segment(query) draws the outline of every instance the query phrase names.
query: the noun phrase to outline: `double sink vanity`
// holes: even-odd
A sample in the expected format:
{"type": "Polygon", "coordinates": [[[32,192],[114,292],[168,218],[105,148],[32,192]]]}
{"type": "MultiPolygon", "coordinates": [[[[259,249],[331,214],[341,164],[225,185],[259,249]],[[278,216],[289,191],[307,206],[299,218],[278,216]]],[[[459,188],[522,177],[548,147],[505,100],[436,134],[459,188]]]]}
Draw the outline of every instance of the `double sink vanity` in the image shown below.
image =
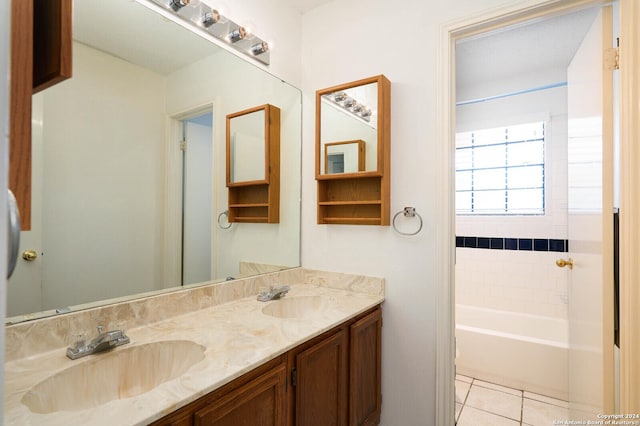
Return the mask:
{"type": "Polygon", "coordinates": [[[238,280],[207,285],[7,327],[7,359],[5,365],[5,424],[36,425],[102,424],[137,425],[153,424],[162,425],[274,425],[379,424],[381,402],[380,383],[381,304],[384,299],[384,279],[295,269],[238,280]],[[66,356],[66,347],[77,326],[93,327],[97,320],[106,323],[127,324],[130,343],[73,360],[66,356]],[[275,285],[289,285],[289,292],[279,299],[262,302],[256,299],[260,291],[275,285]]]}
{"type": "MultiPolygon", "coordinates": [[[[20,41],[60,38],[60,51],[47,52],[65,60],[59,75],[45,85],[33,86],[29,71],[12,76],[12,114],[10,184],[22,213],[22,244],[23,255],[8,283],[4,392],[4,423],[8,425],[162,425],[275,426],[378,425],[381,411],[381,305],[384,299],[384,279],[308,270],[300,267],[302,91],[250,63],[259,55],[268,56],[263,43],[258,51],[252,35],[237,43],[252,48],[249,62],[234,55],[201,33],[225,35],[245,32],[202,1],[113,0],[105,16],[103,0],[33,2],[12,2],[12,51],[24,52],[20,41]],[[31,35],[33,14],[47,19],[31,35]],[[282,291],[260,296],[273,287],[282,291]]],[[[390,219],[390,81],[381,75],[316,91],[317,224],[389,226],[390,219]]]]}

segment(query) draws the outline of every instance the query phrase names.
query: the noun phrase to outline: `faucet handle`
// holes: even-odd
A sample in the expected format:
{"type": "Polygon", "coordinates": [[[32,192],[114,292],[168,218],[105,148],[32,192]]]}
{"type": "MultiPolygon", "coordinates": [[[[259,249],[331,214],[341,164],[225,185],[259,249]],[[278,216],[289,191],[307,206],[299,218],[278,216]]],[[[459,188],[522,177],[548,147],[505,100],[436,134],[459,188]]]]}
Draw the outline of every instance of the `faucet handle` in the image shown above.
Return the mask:
{"type": "Polygon", "coordinates": [[[86,331],[78,331],[70,335],[69,347],[73,348],[74,349],[78,349],[85,346],[86,344],[87,335],[86,331]]]}
{"type": "Polygon", "coordinates": [[[102,332],[103,328],[104,328],[102,324],[98,324],[97,327],[97,329],[98,335],[102,334],[102,332]]]}
{"type": "Polygon", "coordinates": [[[122,334],[126,334],[127,328],[127,321],[123,320],[119,320],[109,323],[109,325],[108,330],[113,331],[122,331],[122,334]]]}

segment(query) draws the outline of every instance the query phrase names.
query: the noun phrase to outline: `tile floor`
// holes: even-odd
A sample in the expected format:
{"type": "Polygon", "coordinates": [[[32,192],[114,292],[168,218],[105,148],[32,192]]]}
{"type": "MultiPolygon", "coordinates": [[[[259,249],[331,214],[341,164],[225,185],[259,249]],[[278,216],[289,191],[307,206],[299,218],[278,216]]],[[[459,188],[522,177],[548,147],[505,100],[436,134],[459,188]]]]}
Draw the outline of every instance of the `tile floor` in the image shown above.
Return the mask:
{"type": "Polygon", "coordinates": [[[455,384],[456,394],[456,420],[458,426],[552,426],[555,420],[568,420],[568,402],[520,390],[513,389],[461,375],[457,375],[455,384]]]}

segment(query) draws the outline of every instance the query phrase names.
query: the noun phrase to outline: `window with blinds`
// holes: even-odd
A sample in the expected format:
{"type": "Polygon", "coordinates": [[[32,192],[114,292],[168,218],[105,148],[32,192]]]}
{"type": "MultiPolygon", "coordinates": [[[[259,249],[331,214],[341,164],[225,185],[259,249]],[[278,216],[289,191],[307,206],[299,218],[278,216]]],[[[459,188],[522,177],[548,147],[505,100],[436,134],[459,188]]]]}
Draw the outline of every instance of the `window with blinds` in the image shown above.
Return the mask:
{"type": "Polygon", "coordinates": [[[543,215],[545,206],[544,197],[545,172],[544,155],[545,125],[544,121],[461,133],[456,134],[456,213],[466,215],[543,215]]]}

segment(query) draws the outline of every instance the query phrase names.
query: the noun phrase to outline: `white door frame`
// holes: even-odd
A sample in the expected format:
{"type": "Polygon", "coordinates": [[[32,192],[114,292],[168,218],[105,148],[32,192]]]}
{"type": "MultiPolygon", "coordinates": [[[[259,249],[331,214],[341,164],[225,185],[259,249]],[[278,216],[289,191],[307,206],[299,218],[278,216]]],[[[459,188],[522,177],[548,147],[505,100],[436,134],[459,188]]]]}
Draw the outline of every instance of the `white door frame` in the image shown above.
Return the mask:
{"type": "Polygon", "coordinates": [[[620,11],[620,118],[621,162],[620,166],[621,180],[620,196],[621,200],[620,211],[620,336],[621,357],[620,362],[620,413],[640,413],[640,263],[638,259],[640,252],[640,143],[640,81],[640,55],[638,51],[640,44],[640,30],[637,25],[640,20],[640,3],[636,0],[620,0],[620,11]]]}
{"type": "MultiPolygon", "coordinates": [[[[188,109],[168,114],[166,120],[166,133],[167,137],[165,141],[166,165],[166,174],[165,235],[164,245],[165,249],[164,274],[166,288],[180,285],[181,279],[180,273],[182,250],[182,208],[181,204],[182,190],[181,182],[182,178],[182,156],[177,143],[183,139],[182,128],[182,121],[211,111],[216,124],[215,113],[215,100],[188,109]]],[[[216,258],[214,243],[216,239],[217,227],[212,226],[212,260],[216,258]]],[[[214,212],[217,204],[216,191],[212,195],[212,212],[214,212]]],[[[216,276],[216,268],[217,262],[212,262],[212,277],[216,276]]],[[[212,172],[212,176],[214,189],[216,186],[216,173],[212,172]]],[[[213,156],[217,155],[214,148],[213,156]]],[[[214,141],[215,139],[215,124],[214,126],[214,141]]]]}
{"type": "MultiPolygon", "coordinates": [[[[437,286],[436,291],[436,425],[453,425],[455,412],[454,362],[455,348],[454,338],[455,240],[454,172],[455,134],[455,44],[457,40],[526,21],[557,15],[608,2],[604,0],[524,0],[510,5],[496,8],[483,13],[444,24],[440,31],[438,63],[437,121],[438,125],[437,164],[438,191],[436,195],[438,205],[436,243],[437,286]]],[[[640,6],[636,0],[620,0],[620,35],[621,39],[620,60],[620,106],[621,180],[620,239],[621,361],[621,413],[640,413],[640,290],[640,263],[634,260],[640,253],[640,145],[640,122],[639,88],[640,56],[633,49],[640,45],[640,30],[636,27],[640,19],[640,6]]]]}

